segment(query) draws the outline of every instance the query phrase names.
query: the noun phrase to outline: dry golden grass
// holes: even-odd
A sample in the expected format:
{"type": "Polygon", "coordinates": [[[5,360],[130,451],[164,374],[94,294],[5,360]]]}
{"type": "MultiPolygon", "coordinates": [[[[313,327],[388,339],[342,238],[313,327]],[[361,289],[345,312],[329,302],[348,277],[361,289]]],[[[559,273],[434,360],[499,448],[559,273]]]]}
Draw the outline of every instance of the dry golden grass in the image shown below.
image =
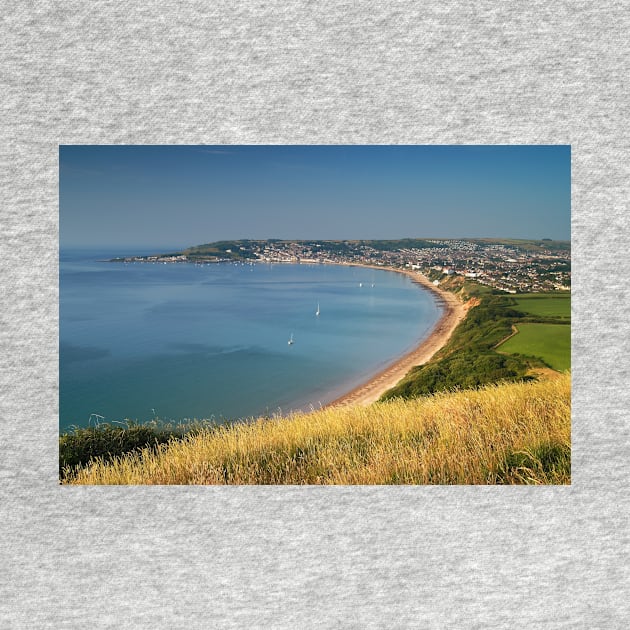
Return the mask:
{"type": "Polygon", "coordinates": [[[67,482],[81,484],[500,484],[570,484],[570,375],[566,374],[553,380],[491,386],[479,390],[439,394],[411,401],[396,400],[364,407],[333,408],[288,417],[220,427],[139,453],[121,457],[109,463],[97,461],[70,476],[67,482]]]}

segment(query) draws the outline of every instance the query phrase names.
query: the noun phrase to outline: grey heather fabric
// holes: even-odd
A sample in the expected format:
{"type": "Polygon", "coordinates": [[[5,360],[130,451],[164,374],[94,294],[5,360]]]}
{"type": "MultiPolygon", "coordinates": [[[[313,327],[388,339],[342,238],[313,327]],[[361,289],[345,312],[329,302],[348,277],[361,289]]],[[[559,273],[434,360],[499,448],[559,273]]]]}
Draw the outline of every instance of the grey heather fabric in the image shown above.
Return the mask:
{"type": "Polygon", "coordinates": [[[626,216],[628,200],[628,35],[630,22],[627,2],[387,2],[4,2],[2,23],[1,264],[1,416],[0,628],[626,628],[628,623],[628,491],[629,415],[627,307],[629,297],[626,216]],[[517,488],[488,487],[230,487],[59,487],[57,483],[58,145],[66,143],[387,143],[570,143],[573,148],[573,484],[569,487],[517,488]]]}

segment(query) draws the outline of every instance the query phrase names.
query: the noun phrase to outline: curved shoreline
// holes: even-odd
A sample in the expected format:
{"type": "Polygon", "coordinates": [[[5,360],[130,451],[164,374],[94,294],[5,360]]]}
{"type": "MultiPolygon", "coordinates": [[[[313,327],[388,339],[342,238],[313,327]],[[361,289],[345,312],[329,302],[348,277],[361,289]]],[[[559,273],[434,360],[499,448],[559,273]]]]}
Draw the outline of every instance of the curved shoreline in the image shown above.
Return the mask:
{"type": "Polygon", "coordinates": [[[432,330],[420,343],[417,347],[399,358],[365,382],[327,404],[321,408],[337,407],[351,405],[368,405],[376,401],[387,391],[399,383],[413,367],[426,363],[447,343],[458,324],[465,318],[467,311],[466,306],[454,294],[440,289],[434,285],[421,273],[389,267],[353,264],[347,266],[358,266],[396,272],[409,276],[414,283],[432,291],[437,297],[440,304],[444,309],[444,313],[432,330]]]}

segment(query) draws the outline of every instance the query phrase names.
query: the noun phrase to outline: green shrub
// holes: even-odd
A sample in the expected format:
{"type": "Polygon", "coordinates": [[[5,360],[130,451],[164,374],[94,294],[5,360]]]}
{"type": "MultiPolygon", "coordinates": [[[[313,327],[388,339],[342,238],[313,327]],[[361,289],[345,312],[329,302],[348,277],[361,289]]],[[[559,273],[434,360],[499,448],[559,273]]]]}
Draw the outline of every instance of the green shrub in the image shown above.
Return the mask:
{"type": "Polygon", "coordinates": [[[106,423],[94,427],[76,428],[71,432],[61,435],[59,439],[59,467],[62,480],[69,470],[79,465],[83,465],[96,458],[101,458],[108,461],[118,456],[148,447],[167,442],[182,435],[183,431],[182,427],[173,427],[169,425],[158,425],[157,423],[139,424],[129,422],[124,426],[116,426],[106,423]]]}

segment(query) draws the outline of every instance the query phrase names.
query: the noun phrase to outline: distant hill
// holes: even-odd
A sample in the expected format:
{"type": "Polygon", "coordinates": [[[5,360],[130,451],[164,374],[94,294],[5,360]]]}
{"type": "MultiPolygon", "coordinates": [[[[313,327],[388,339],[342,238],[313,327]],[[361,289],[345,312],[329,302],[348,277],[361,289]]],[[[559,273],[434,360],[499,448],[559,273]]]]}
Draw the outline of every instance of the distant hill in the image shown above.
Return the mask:
{"type": "Polygon", "coordinates": [[[536,240],[520,239],[504,239],[482,238],[480,239],[461,239],[480,244],[494,244],[514,247],[535,253],[544,249],[552,251],[563,252],[570,251],[571,247],[570,241],[546,239],[546,238],[536,240]]]}
{"type": "Polygon", "coordinates": [[[216,256],[231,259],[250,259],[256,257],[252,252],[253,246],[260,247],[266,245],[287,245],[292,243],[319,248],[338,254],[350,253],[358,248],[367,247],[384,252],[408,249],[422,249],[427,248],[438,249],[447,247],[447,242],[468,242],[484,245],[493,244],[516,248],[535,253],[545,249],[551,251],[565,252],[570,251],[570,241],[556,241],[548,239],[531,240],[482,238],[472,239],[442,239],[407,238],[391,240],[289,240],[277,239],[255,240],[246,239],[214,242],[193,246],[175,253],[191,257],[216,256]]]}

